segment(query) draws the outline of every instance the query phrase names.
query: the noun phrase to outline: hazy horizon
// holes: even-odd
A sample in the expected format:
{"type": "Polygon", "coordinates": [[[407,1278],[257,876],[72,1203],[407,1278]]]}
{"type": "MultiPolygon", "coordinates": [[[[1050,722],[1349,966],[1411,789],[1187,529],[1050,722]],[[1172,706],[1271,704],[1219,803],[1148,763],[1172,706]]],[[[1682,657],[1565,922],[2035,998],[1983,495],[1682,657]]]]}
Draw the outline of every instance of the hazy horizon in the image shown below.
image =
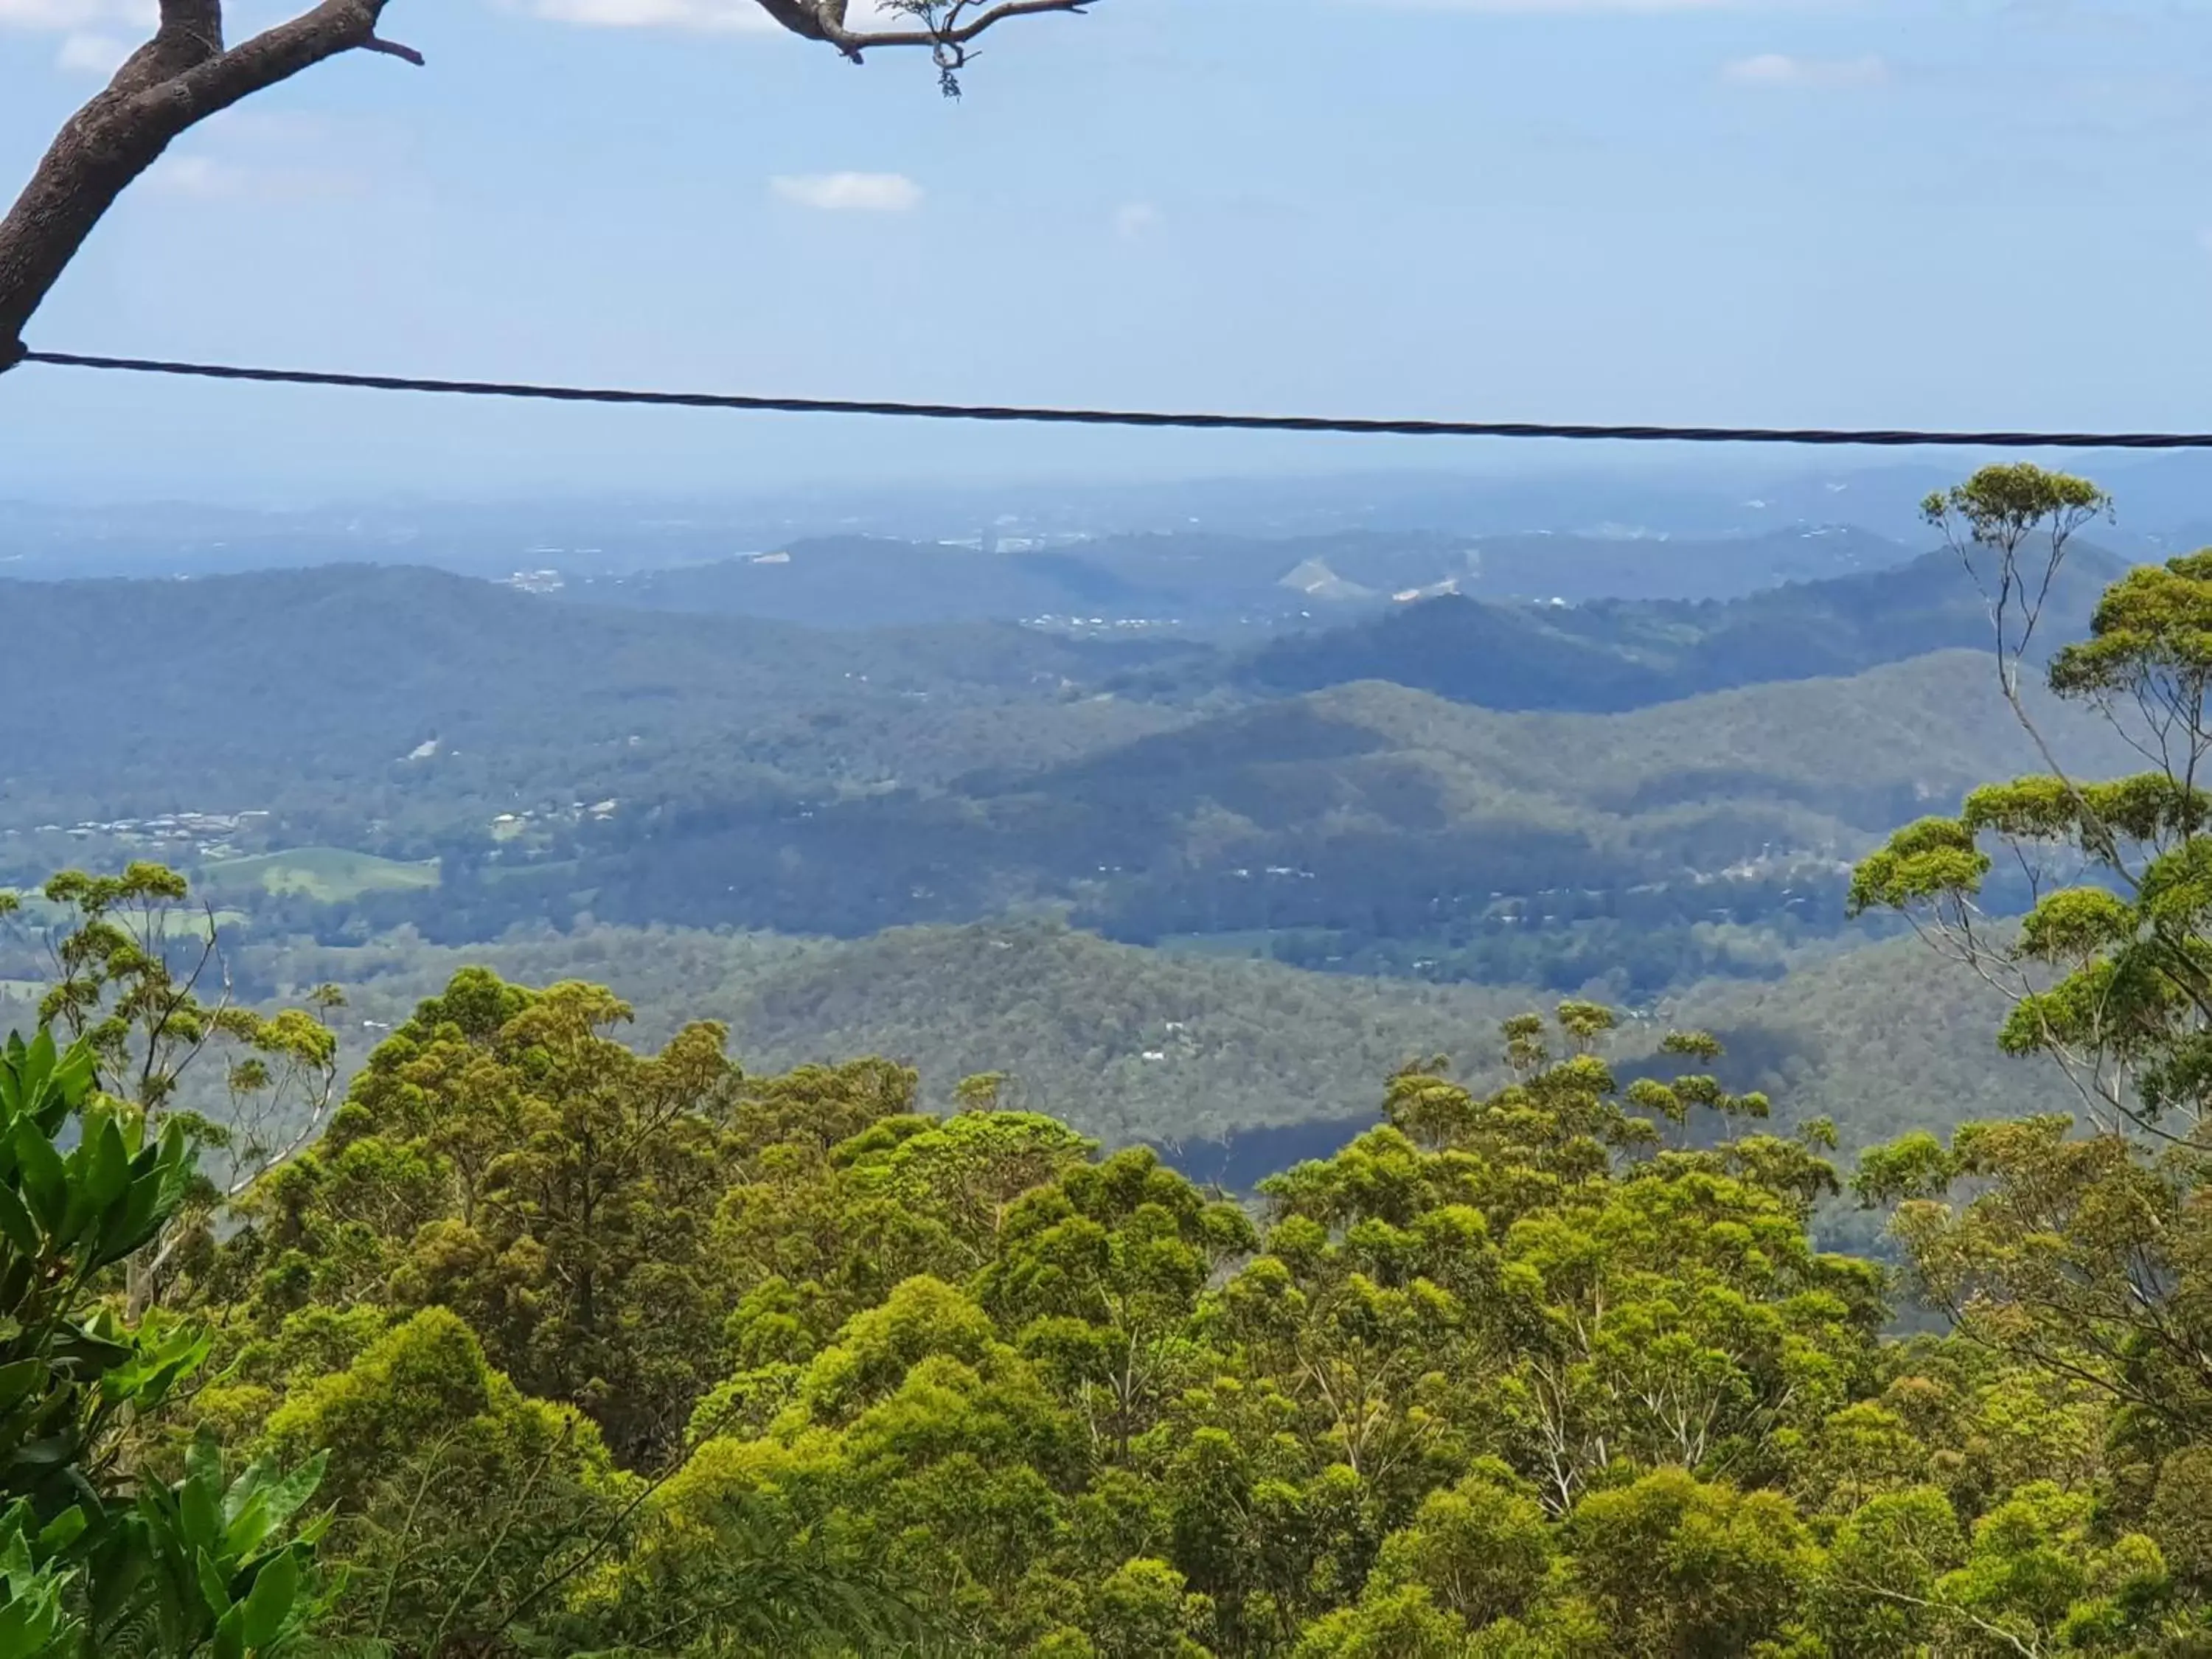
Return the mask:
{"type": "MultiPolygon", "coordinates": [[[[367,57],[321,67],[182,140],[100,228],[28,335],[45,348],[272,365],[798,395],[1499,419],[1777,425],[2166,428],[2195,425],[2212,362],[2212,225],[2194,185],[2212,101],[2212,18],[2150,0],[2079,6],[1987,0],[1838,0],[1818,5],[1652,0],[1273,0],[1255,30],[1256,0],[1114,0],[996,33],[951,104],[924,62],[880,53],[864,69],[744,21],[748,7],[599,0],[590,6],[470,2],[392,14],[428,70],[367,57]],[[2094,198],[2094,233],[2022,236],[2094,198]]],[[[1133,476],[1431,465],[1419,442],[988,428],[531,405],[136,379],[27,366],[0,380],[0,492],[252,499],[611,487],[686,491],[971,476],[1133,476]]],[[[0,8],[0,148],[22,175],[137,23],[129,0],[0,8]]]]}

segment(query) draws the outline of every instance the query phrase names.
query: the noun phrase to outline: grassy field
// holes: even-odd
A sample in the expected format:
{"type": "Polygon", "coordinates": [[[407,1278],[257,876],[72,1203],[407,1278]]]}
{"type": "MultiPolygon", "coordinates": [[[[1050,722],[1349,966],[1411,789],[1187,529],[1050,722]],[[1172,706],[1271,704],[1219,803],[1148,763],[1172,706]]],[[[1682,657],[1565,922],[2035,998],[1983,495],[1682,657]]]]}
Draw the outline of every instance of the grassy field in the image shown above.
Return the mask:
{"type": "Polygon", "coordinates": [[[197,874],[198,884],[214,892],[253,890],[275,896],[298,895],[322,902],[343,902],[369,892],[434,888],[440,879],[435,860],[416,863],[395,861],[342,848],[308,848],[223,860],[204,866],[197,874]]]}

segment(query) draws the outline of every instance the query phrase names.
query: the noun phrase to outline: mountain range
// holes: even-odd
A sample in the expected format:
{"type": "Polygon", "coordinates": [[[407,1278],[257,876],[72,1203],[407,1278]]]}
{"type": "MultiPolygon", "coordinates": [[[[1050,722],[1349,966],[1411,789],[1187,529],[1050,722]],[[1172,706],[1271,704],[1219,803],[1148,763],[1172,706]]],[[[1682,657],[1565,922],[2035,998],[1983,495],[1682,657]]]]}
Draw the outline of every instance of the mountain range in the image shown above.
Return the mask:
{"type": "MultiPolygon", "coordinates": [[[[459,962],[489,957],[518,975],[607,978],[653,1023],[689,1010],[732,1019],[742,1053],[766,1066],[873,1048],[916,1060],[942,1089],[963,1069],[1012,1069],[1030,1098],[1113,1136],[1192,1140],[1359,1116],[1382,1073],[1421,1048],[1483,1054],[1498,1018],[1562,994],[1587,994],[1724,1031],[1733,1080],[1849,1117],[1854,1136],[1943,1112],[2004,1103],[1985,1048],[1993,1009],[1935,986],[1843,909],[1849,862],[1897,825],[2039,760],[1998,692],[1981,600],[1952,560],[1857,535],[1698,543],[1692,564],[1728,596],[1497,599],[1471,590],[1548,540],[1561,573],[1665,548],[1571,537],[1487,542],[1343,531],[1283,541],[1175,534],[1008,552],[845,538],[791,544],[787,562],[723,561],[544,592],[426,568],[338,564],[173,580],[0,581],[0,884],[150,853],[201,868],[240,939],[239,985],[260,1000],[309,975],[358,986],[360,1018],[380,1023],[459,962]],[[1158,611],[1182,627],[1115,628],[1158,611]]],[[[2035,700],[2046,735],[2088,775],[2134,762],[2093,717],[2035,700]]],[[[2081,548],[2052,593],[2047,642],[2077,636],[2117,558],[2081,548]]]]}

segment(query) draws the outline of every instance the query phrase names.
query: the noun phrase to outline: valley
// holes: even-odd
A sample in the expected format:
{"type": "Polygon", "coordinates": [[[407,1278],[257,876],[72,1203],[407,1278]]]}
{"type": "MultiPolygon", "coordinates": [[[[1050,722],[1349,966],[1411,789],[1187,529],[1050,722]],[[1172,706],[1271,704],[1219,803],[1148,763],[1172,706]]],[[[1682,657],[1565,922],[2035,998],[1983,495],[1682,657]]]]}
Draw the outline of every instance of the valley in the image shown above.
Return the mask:
{"type": "MultiPolygon", "coordinates": [[[[1685,1023],[1721,1031],[1732,1086],[1769,1089],[1786,1118],[1835,1117],[1850,1145],[2050,1093],[2002,1066],[1984,1040],[1995,1005],[1960,991],[1936,995],[1893,925],[1845,915],[1850,865],[1892,830],[2038,760],[1998,690],[1983,603],[1955,560],[1851,532],[1634,544],[1530,536],[1480,538],[1485,572],[1542,568],[1627,592],[1561,604],[1425,591],[1468,538],[1358,532],[1294,540],[1152,535],[1006,552],[884,541],[797,542],[781,563],[714,562],[532,590],[426,568],[339,564],[190,579],[5,584],[28,645],[0,667],[0,878],[29,885],[62,865],[151,855],[179,864],[224,914],[240,990],[268,1006],[326,979],[350,988],[344,1051],[357,1056],[463,963],[484,961],[523,981],[602,980],[633,1003],[649,1037],[696,1017],[726,1021],[749,1066],[878,1051],[915,1062],[936,1098],[971,1072],[1006,1072],[1017,1097],[1112,1140],[1211,1142],[1360,1118],[1388,1073],[1423,1052],[1483,1053],[1501,1019],[1573,995],[1630,1010],[1629,1052],[1685,1023]],[[1157,637],[1092,639],[1021,619],[1076,591],[1184,617],[1157,637]],[[87,685],[64,647],[94,621],[149,644],[137,680],[87,685]],[[1330,618],[1253,608],[1316,561],[1361,581],[1330,618]]],[[[2094,715],[2040,698],[2037,719],[2094,774],[2126,770],[2131,755],[2094,715]]],[[[2077,636],[2115,558],[2080,549],[2051,601],[2051,643],[2077,636]]]]}

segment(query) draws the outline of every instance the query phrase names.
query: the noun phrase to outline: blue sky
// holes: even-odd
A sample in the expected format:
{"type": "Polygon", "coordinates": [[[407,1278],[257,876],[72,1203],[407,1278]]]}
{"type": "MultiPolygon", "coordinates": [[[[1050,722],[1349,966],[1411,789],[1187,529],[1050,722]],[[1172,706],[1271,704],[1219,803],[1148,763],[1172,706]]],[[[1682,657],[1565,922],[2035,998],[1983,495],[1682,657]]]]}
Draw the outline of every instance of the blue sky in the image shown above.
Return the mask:
{"type": "MultiPolygon", "coordinates": [[[[426,70],[365,55],[323,67],[185,139],[111,218],[36,324],[33,343],[59,349],[389,371],[823,395],[1634,422],[2212,426],[2212,6],[2183,0],[1098,0],[1089,16],[1022,21],[993,36],[951,104],[921,59],[889,53],[857,70],[817,46],[741,25],[749,0],[393,0],[386,30],[428,54],[426,70]]],[[[386,396],[143,383],[27,368],[0,380],[0,494],[261,495],[619,487],[742,489],[791,480],[1347,469],[1444,455],[1401,443],[891,427],[875,422],[430,404],[386,396]]],[[[10,189],[125,38],[146,0],[0,0],[0,172],[10,189]]],[[[233,36],[277,8],[243,0],[233,36]]],[[[1452,455],[1490,466],[1544,457],[1452,455]]]]}

